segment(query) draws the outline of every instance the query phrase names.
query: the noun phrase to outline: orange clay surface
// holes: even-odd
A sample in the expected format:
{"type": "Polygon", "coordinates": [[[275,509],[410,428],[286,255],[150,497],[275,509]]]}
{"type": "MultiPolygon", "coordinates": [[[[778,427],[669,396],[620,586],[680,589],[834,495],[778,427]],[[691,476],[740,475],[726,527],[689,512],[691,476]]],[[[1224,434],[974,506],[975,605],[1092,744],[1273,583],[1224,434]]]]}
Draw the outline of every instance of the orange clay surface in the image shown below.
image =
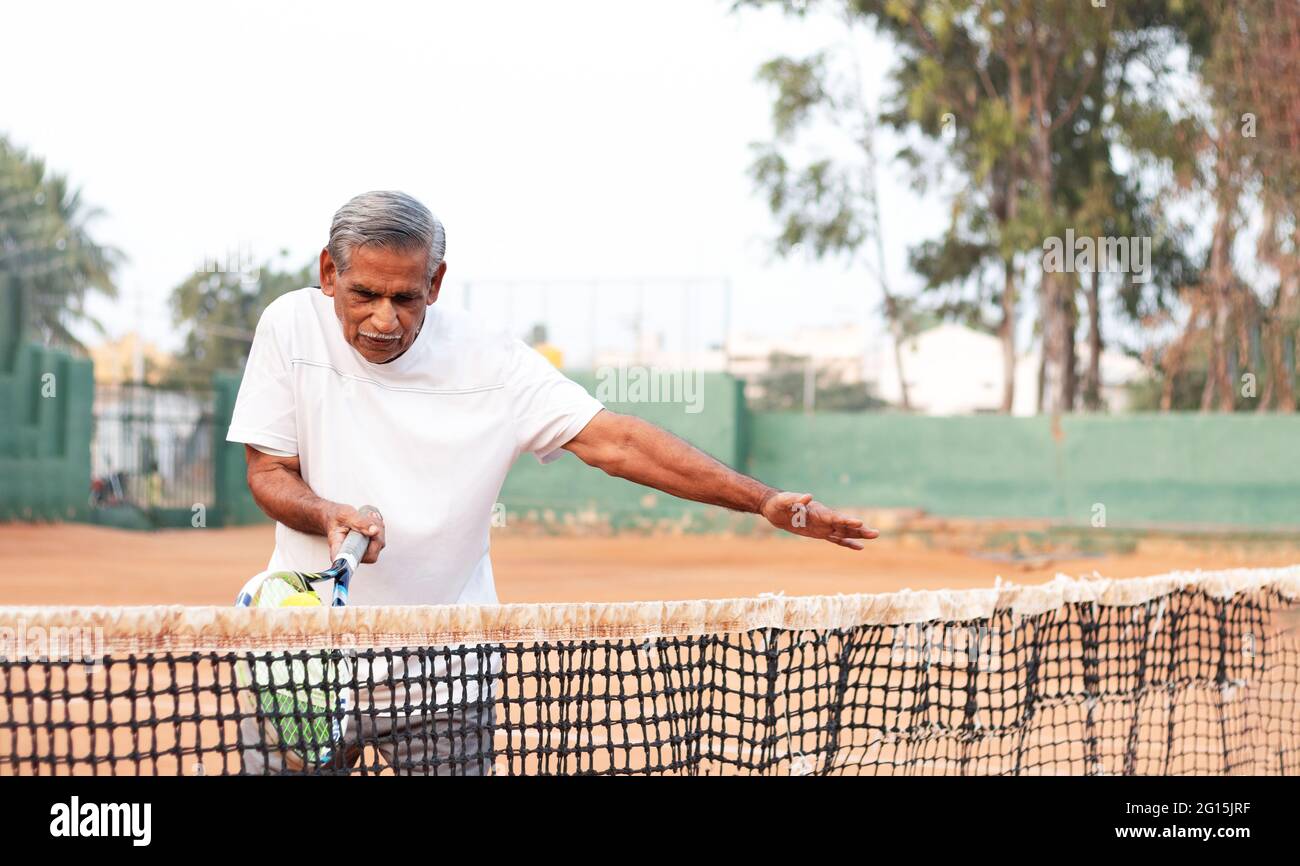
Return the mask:
{"type": "MultiPolygon", "coordinates": [[[[653,600],[747,596],[768,592],[803,595],[991,586],[999,575],[1015,583],[1043,582],[1058,574],[1133,577],[1179,570],[1277,566],[1300,562],[1300,544],[1295,540],[1244,544],[1143,538],[1132,551],[1087,557],[1067,551],[1018,562],[981,557],[968,526],[949,530],[942,526],[925,537],[887,532],[857,553],[825,543],[768,534],[749,537],[690,535],[667,536],[559,537],[506,529],[493,530],[493,558],[501,602],[653,600]]],[[[274,541],[271,526],[133,532],[76,524],[0,524],[0,604],[229,604],[245,579],[264,568],[274,541]]]]}

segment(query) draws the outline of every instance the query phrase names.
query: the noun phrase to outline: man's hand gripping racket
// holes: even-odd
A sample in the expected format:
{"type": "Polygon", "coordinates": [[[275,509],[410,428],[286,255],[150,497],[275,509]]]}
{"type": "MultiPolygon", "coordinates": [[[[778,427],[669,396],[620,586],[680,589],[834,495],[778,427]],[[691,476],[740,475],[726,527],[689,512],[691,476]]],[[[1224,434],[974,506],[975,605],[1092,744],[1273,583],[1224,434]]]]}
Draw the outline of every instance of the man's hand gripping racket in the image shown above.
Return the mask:
{"type": "MultiPolygon", "coordinates": [[[[279,653],[273,656],[253,654],[235,663],[235,672],[245,712],[257,713],[268,749],[283,748],[286,764],[292,769],[328,764],[337,758],[353,701],[351,686],[353,666],[351,656],[335,649],[279,653]]],[[[347,535],[329,568],[316,574],[287,571],[265,572],[249,580],[235,600],[238,607],[313,607],[325,604],[313,585],[331,580],[330,606],[339,607],[347,604],[351,579],[371,543],[372,538],[354,527],[347,535]]],[[[377,510],[367,505],[357,512],[364,518],[381,519],[377,510]]]]}

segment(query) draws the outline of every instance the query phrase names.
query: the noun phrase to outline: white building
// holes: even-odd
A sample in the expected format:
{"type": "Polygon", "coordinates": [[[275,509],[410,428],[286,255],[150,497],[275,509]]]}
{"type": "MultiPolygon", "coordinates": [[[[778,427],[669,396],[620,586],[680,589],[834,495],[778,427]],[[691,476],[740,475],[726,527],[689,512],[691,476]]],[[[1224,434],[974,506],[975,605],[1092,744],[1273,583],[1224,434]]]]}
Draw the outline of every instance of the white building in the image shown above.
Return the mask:
{"type": "MultiPolygon", "coordinates": [[[[606,351],[596,355],[595,368],[643,366],[667,370],[686,369],[708,372],[725,371],[747,382],[748,396],[759,397],[757,382],[771,370],[771,358],[777,354],[808,359],[814,372],[830,371],[843,383],[864,383],[873,395],[896,407],[902,403],[892,344],[888,336],[874,336],[862,325],[848,325],[800,328],[784,336],[770,337],[733,334],[726,347],[687,353],[664,350],[661,339],[648,338],[640,350],[606,351]]],[[[953,415],[1000,412],[1003,380],[1002,347],[996,336],[955,323],[942,323],[905,340],[902,349],[912,411],[928,415],[953,415]]],[[[1129,400],[1126,385],[1145,375],[1140,362],[1118,351],[1104,351],[1101,358],[1102,398],[1110,411],[1124,411],[1129,400]]],[[[1013,416],[1035,415],[1039,361],[1038,346],[1017,356],[1013,416]]],[[[1082,373],[1087,363],[1086,346],[1078,345],[1078,368],[1082,373]]]]}
{"type": "Polygon", "coordinates": [[[595,353],[592,365],[593,369],[646,367],[664,370],[692,370],[702,372],[721,372],[727,370],[727,358],[725,350],[713,347],[694,351],[669,350],[664,348],[664,339],[660,336],[646,336],[640,349],[624,349],[600,350],[595,353]]]}
{"type": "MultiPolygon", "coordinates": [[[[998,337],[954,323],[943,323],[903,341],[902,362],[913,412],[931,415],[950,415],[1000,411],[1003,380],[1002,347],[998,337]]],[[[1145,373],[1139,361],[1117,351],[1103,351],[1101,359],[1102,399],[1110,411],[1124,411],[1128,400],[1127,385],[1145,373]]],[[[890,404],[901,405],[901,393],[892,345],[885,343],[869,352],[865,369],[875,394],[890,404]]],[[[1017,357],[1012,415],[1027,416],[1035,414],[1040,351],[1036,346],[1017,357]]],[[[1087,365],[1086,346],[1077,347],[1080,372],[1087,365]]]]}
{"type": "Polygon", "coordinates": [[[775,337],[762,337],[750,335],[733,335],[727,344],[728,372],[748,381],[767,373],[771,366],[771,357],[776,354],[810,359],[815,368],[822,371],[831,370],[839,380],[848,383],[864,382],[865,373],[864,358],[869,340],[866,329],[852,324],[822,327],[802,327],[789,334],[775,337]]]}

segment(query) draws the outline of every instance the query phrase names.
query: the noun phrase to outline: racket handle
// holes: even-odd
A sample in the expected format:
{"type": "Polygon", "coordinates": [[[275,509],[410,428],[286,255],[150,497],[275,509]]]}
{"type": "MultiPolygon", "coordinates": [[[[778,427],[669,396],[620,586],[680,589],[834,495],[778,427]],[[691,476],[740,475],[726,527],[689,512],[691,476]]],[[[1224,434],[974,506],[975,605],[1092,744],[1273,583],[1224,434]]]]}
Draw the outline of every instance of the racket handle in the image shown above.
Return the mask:
{"type": "MultiPolygon", "coordinates": [[[[368,547],[370,538],[358,530],[353,529],[348,534],[337,555],[336,560],[342,560],[346,561],[349,571],[354,573],[368,547]]],[[[367,505],[359,509],[359,513],[365,516],[373,515],[378,516],[379,512],[373,506],[367,505]]]]}

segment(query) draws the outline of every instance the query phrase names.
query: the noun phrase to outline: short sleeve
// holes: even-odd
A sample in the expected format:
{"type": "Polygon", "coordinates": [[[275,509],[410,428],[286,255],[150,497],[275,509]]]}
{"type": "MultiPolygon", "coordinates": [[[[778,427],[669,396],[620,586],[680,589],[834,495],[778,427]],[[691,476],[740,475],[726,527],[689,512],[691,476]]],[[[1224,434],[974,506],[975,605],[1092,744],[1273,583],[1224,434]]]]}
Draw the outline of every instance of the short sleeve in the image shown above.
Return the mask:
{"type": "Polygon", "coordinates": [[[273,452],[290,455],[298,455],[296,415],[289,342],[290,330],[282,320],[284,313],[293,311],[283,302],[275,302],[263,313],[256,330],[227,435],[227,440],[266,448],[273,452]]]}
{"type": "Polygon", "coordinates": [[[560,449],[578,434],[604,406],[581,386],[565,376],[539,353],[519,340],[511,340],[511,361],[506,384],[510,394],[511,408],[515,422],[517,452],[534,454],[540,462],[547,463],[561,456],[560,449]]]}

